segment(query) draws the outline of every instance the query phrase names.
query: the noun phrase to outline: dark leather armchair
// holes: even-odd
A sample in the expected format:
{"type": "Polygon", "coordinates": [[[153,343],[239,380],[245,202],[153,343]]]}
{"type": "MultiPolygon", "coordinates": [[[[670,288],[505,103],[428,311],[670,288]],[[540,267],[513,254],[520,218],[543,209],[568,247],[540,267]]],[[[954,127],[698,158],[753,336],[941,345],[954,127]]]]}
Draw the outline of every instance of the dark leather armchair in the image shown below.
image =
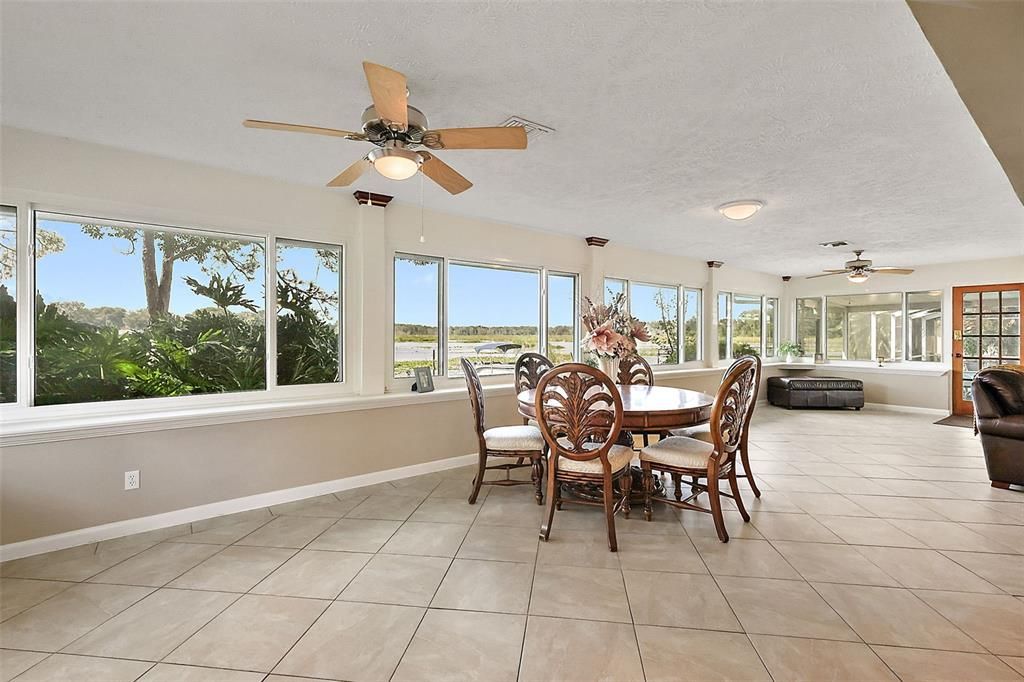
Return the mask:
{"type": "Polygon", "coordinates": [[[1002,366],[986,369],[978,373],[971,384],[977,429],[980,434],[988,472],[993,487],[1006,488],[1011,484],[1024,485],[1024,367],[1002,366]]]}

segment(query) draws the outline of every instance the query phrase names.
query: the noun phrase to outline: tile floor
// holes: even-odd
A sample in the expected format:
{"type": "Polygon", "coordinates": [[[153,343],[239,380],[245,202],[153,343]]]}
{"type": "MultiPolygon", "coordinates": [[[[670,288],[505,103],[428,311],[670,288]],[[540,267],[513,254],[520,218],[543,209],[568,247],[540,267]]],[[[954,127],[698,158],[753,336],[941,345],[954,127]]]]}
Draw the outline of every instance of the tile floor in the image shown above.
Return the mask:
{"type": "Polygon", "coordinates": [[[1024,670],[1024,493],[989,488],[978,442],[967,429],[932,425],[930,416],[890,412],[792,412],[759,407],[752,432],[752,468],[760,476],[763,498],[745,497],[754,519],[747,525],[730,509],[731,543],[718,543],[710,517],[657,507],[655,522],[618,519],[620,553],[608,553],[600,511],[572,506],[557,514],[550,543],[537,541],[541,513],[529,487],[485,489],[475,507],[464,501],[473,472],[461,468],[5,563],[0,570],[0,680],[278,681],[293,680],[616,680],[1023,680],[1024,670]]]}

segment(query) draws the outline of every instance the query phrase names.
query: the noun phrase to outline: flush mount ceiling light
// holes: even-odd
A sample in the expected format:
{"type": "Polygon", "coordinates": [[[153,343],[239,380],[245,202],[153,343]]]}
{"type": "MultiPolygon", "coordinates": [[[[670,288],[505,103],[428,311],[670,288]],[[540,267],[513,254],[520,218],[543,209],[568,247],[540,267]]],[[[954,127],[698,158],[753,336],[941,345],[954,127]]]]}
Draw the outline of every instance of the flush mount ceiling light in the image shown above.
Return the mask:
{"type": "Polygon", "coordinates": [[[759,211],[764,205],[764,202],[757,200],[739,200],[720,205],[717,209],[723,216],[732,220],[744,220],[749,218],[759,211]]]}
{"type": "Polygon", "coordinates": [[[371,150],[367,157],[377,172],[386,178],[393,180],[405,180],[416,174],[424,159],[417,153],[398,146],[390,146],[371,150]]]}

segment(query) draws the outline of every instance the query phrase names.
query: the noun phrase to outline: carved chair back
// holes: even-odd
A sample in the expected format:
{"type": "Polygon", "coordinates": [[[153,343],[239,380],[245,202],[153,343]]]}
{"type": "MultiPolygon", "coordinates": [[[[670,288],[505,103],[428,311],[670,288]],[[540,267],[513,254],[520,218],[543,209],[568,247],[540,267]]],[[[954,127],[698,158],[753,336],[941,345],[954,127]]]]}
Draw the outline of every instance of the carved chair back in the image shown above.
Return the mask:
{"type": "Polygon", "coordinates": [[[555,470],[558,456],[580,461],[592,460],[600,458],[606,473],[610,471],[608,453],[618,438],[623,419],[623,404],[620,394],[610,378],[602,372],[581,363],[564,363],[556,366],[541,377],[536,390],[535,407],[536,418],[543,436],[549,447],[550,466],[555,470]]]}
{"type": "Polygon", "coordinates": [[[759,364],[753,356],[745,356],[736,360],[727,371],[719,388],[712,409],[710,425],[719,467],[732,461],[743,443],[743,439],[747,432],[747,423],[753,410],[753,404],[756,396],[759,370],[759,364]]]}
{"type": "Polygon", "coordinates": [[[539,353],[529,352],[520,355],[516,362],[515,369],[515,389],[517,394],[527,390],[536,388],[541,377],[555,365],[547,357],[539,353]]]}
{"type": "Polygon", "coordinates": [[[618,385],[643,385],[654,386],[654,374],[652,369],[648,362],[637,353],[633,353],[620,360],[617,381],[618,385]]]}
{"type": "Polygon", "coordinates": [[[485,408],[483,387],[475,367],[466,357],[460,358],[460,364],[466,381],[474,422],[474,427],[481,443],[484,441],[483,436],[485,425],[485,408]]]}
{"type": "Polygon", "coordinates": [[[754,358],[756,365],[756,373],[753,390],[753,395],[750,401],[749,412],[746,418],[744,426],[744,431],[742,435],[742,447],[745,449],[747,445],[752,417],[757,400],[762,374],[762,362],[759,356],[743,356],[754,358]]]}

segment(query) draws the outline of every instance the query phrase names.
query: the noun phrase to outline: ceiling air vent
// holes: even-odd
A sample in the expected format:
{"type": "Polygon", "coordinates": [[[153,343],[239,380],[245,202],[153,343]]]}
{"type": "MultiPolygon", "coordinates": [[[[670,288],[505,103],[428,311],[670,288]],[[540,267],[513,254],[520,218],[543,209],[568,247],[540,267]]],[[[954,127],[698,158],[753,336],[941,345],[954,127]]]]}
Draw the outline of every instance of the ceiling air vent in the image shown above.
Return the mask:
{"type": "Polygon", "coordinates": [[[512,116],[501,124],[502,127],[524,127],[529,141],[533,141],[545,135],[555,132],[553,128],[516,116],[512,116]]]}
{"type": "Polygon", "coordinates": [[[819,246],[825,248],[838,248],[848,246],[849,242],[842,240],[838,240],[836,241],[832,241],[819,243],[819,246]]]}

